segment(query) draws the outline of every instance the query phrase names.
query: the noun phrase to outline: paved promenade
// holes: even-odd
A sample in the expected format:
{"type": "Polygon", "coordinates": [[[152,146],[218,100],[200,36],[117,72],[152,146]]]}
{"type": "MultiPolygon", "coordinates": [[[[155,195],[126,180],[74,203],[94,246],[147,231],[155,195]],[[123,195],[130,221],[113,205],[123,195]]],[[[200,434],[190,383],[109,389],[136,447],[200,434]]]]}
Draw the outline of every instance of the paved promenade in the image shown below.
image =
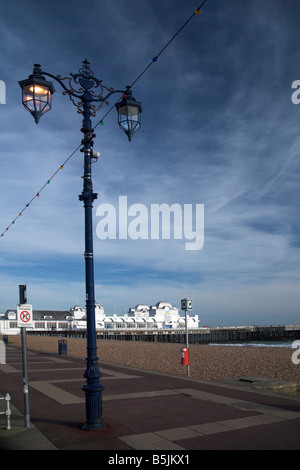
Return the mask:
{"type": "MultiPolygon", "coordinates": [[[[23,413],[24,404],[23,395],[21,348],[7,345],[6,364],[0,366],[0,395],[10,394],[12,406],[11,430],[5,430],[5,417],[0,414],[0,450],[106,450],[106,458],[116,458],[116,452],[123,456],[129,451],[128,456],[141,451],[159,452],[166,451],[171,455],[187,457],[192,450],[253,450],[257,449],[272,450],[300,449],[300,399],[294,396],[259,391],[249,383],[236,380],[231,383],[204,382],[199,380],[156,373],[99,362],[102,375],[101,382],[105,388],[103,395],[103,419],[107,429],[99,431],[83,431],[80,426],[85,422],[85,408],[84,393],[81,389],[85,382],[83,375],[85,368],[85,360],[71,356],[28,350],[29,397],[31,426],[25,429],[23,413]]],[[[183,460],[177,463],[191,463],[183,460]]]]}

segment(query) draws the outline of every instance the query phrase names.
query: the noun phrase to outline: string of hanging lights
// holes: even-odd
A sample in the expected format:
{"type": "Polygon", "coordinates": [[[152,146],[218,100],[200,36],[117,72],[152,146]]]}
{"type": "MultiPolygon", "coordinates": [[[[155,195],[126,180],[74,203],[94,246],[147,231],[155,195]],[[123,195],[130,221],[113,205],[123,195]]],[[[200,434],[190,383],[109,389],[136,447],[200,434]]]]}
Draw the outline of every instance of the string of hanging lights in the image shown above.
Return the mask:
{"type": "MultiPolygon", "coordinates": [[[[48,186],[53,179],[65,166],[75,154],[82,147],[82,143],[77,146],[77,147],[59,167],[46,182],[35,194],[32,198],[23,208],[7,227],[1,234],[0,237],[3,237],[4,235],[17,220],[22,216],[24,212],[31,204],[36,198],[40,197],[41,192],[48,186]]],[[[136,78],[132,83],[128,89],[130,89],[135,85],[154,63],[156,63],[161,55],[169,46],[180,33],[188,24],[194,16],[200,15],[201,9],[207,0],[204,0],[201,4],[192,14],[159,52],[136,78]]],[[[120,106],[119,101],[125,97],[121,97],[103,116],[99,122],[94,126],[94,129],[100,125],[104,125],[104,120],[110,113],[114,108],[120,106]]],[[[37,123],[40,116],[35,116],[36,121],[37,123]]],[[[44,112],[48,111],[48,108],[45,106],[44,112]]],[[[33,114],[31,109],[27,109],[33,114]]],[[[38,82],[36,85],[38,86],[38,82]]]]}

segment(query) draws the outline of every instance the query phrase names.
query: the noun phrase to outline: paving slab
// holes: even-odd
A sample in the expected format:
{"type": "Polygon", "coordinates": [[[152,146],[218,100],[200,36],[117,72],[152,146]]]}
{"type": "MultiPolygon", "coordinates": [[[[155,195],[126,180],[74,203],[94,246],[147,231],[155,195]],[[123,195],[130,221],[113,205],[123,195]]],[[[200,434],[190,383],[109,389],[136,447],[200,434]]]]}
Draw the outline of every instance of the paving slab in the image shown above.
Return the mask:
{"type": "Polygon", "coordinates": [[[109,456],[129,452],[168,452],[176,454],[206,449],[226,449],[230,450],[251,449],[300,449],[300,400],[296,397],[249,388],[249,383],[244,380],[245,388],[240,384],[203,381],[188,377],[181,377],[99,362],[102,374],[101,383],[105,388],[103,392],[103,418],[105,429],[98,431],[87,431],[82,429],[85,419],[85,397],[82,388],[84,384],[85,359],[65,355],[63,359],[53,353],[29,350],[28,364],[30,413],[31,424],[29,429],[25,429],[21,349],[14,346],[7,346],[7,363],[0,366],[0,394],[10,393],[12,411],[11,430],[5,430],[5,417],[0,414],[0,450],[101,450],[103,455],[109,456]]]}

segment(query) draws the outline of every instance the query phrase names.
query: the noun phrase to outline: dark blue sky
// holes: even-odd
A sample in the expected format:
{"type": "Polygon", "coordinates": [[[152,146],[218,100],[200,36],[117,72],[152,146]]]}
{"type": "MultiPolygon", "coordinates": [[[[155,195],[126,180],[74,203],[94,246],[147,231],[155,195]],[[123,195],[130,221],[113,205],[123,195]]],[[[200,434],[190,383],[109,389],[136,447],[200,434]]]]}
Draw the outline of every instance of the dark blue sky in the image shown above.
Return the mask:
{"type": "MultiPolygon", "coordinates": [[[[192,298],[201,324],[218,325],[299,323],[299,191],[300,107],[292,103],[292,82],[300,79],[299,2],[291,0],[285,2],[256,0],[233,1],[207,0],[200,15],[196,15],[134,86],[133,94],[143,105],[142,126],[130,143],[118,127],[115,109],[96,130],[95,148],[102,156],[93,167],[94,190],[99,196],[94,205],[94,238],[96,297],[108,312],[123,313],[138,303],[153,304],[163,299],[179,307],[181,298],[192,298]],[[204,205],[204,244],[202,250],[186,251],[184,239],[114,239],[100,240],[97,234],[99,206],[108,203],[118,208],[119,196],[127,196],[128,206],[141,203],[149,212],[154,204],[204,205]]],[[[6,104],[0,105],[1,196],[0,201],[1,227],[0,250],[0,311],[15,307],[18,300],[18,284],[27,283],[28,300],[36,308],[68,309],[77,303],[85,306],[83,206],[77,198],[82,189],[83,155],[79,150],[6,232],[7,227],[81,142],[81,116],[56,82],[52,110],[42,117],[38,127],[22,105],[18,81],[27,78],[36,62],[46,71],[64,77],[77,72],[86,57],[95,74],[106,86],[121,90],[133,82],[199,5],[193,1],[123,0],[71,1],[1,0],[0,41],[2,56],[0,78],[6,85],[6,104]]],[[[109,108],[105,107],[97,113],[94,124],[98,123],[109,108]]]]}

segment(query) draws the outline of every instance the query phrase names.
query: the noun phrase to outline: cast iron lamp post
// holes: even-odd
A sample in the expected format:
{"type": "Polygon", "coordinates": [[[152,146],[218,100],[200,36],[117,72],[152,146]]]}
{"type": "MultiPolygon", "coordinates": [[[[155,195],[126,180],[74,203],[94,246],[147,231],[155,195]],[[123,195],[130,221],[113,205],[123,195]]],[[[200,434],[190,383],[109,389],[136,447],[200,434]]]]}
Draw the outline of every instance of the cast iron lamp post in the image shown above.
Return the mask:
{"type": "Polygon", "coordinates": [[[84,375],[86,382],[82,389],[85,393],[86,409],[86,421],[82,429],[93,430],[105,428],[102,418],[102,392],[104,388],[100,383],[101,373],[98,366],[96,335],[94,279],[92,211],[93,201],[97,198],[97,194],[93,192],[92,182],[91,165],[93,157],[93,140],[95,136],[92,126],[91,117],[95,117],[97,111],[104,103],[108,104],[107,99],[114,93],[122,94],[122,100],[115,105],[118,112],[118,122],[120,127],[126,134],[130,142],[134,133],[140,128],[142,105],[133,98],[130,87],[126,87],[126,91],[116,90],[104,86],[94,75],[87,60],[84,60],[79,72],[63,78],[59,75],[55,76],[42,70],[39,64],[34,65],[33,74],[25,80],[19,82],[22,89],[22,101],[24,106],[33,116],[37,125],[42,115],[51,109],[51,98],[55,90],[52,82],[46,80],[45,75],[54,79],[64,88],[63,94],[68,95],[77,108],[77,112],[83,113],[83,122],[81,130],[84,136],[82,140],[84,160],[83,190],[78,200],[83,201],[85,212],[85,250],[84,254],[85,262],[87,334],[87,348],[86,369],[84,375]],[[62,81],[68,79],[69,89],[62,81]],[[106,96],[103,96],[105,90],[106,96]]]}

